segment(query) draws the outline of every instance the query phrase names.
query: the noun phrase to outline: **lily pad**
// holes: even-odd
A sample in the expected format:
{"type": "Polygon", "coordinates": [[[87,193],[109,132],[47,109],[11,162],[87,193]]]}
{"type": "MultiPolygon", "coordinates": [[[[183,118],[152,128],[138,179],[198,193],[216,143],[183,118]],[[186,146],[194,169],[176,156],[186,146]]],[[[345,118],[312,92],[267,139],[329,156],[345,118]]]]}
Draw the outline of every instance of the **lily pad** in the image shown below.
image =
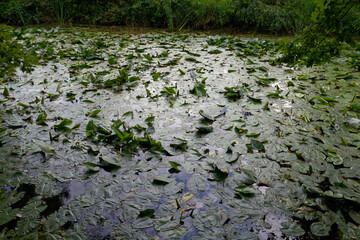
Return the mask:
{"type": "Polygon", "coordinates": [[[55,148],[49,144],[42,141],[41,140],[33,139],[32,141],[40,148],[42,152],[52,155],[53,155],[57,154],[55,152],[55,148]]]}
{"type": "Polygon", "coordinates": [[[283,228],[282,227],[281,232],[288,236],[297,237],[299,237],[305,234],[305,232],[300,226],[300,225],[294,222],[285,222],[281,224],[283,228]]]}

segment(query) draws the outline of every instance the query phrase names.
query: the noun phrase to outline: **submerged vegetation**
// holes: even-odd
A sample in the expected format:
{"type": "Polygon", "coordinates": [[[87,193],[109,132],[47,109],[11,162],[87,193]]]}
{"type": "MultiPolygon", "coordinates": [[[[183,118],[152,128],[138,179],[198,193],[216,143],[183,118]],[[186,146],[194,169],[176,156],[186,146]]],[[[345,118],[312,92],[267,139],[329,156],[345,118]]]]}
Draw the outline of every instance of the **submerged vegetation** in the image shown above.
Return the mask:
{"type": "Polygon", "coordinates": [[[22,72],[20,61],[11,61],[11,65],[3,65],[0,89],[0,187],[0,235],[2,239],[106,239],[110,238],[133,239],[150,239],[156,237],[163,239],[283,239],[360,239],[360,189],[359,185],[360,111],[359,73],[353,62],[359,54],[359,46],[350,47],[332,62],[311,68],[290,66],[278,63],[277,59],[283,56],[278,50],[281,45],[277,41],[196,34],[148,33],[134,36],[110,32],[96,33],[84,28],[23,28],[7,29],[6,40],[16,44],[16,48],[40,59],[31,73],[22,72]]]}

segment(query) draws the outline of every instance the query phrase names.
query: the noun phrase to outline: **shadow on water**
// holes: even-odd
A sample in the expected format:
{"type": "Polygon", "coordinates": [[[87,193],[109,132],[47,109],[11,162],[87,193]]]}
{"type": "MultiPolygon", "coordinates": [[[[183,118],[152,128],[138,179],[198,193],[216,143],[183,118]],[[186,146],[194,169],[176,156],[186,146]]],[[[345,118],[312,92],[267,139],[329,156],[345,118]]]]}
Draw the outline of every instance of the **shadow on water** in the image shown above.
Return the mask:
{"type": "MultiPolygon", "coordinates": [[[[61,206],[65,206],[77,196],[82,194],[86,191],[84,190],[91,184],[91,180],[83,183],[75,181],[68,181],[70,182],[59,183],[58,186],[62,188],[61,192],[57,195],[43,199],[47,207],[47,208],[40,213],[40,217],[47,217],[51,214],[59,210],[61,206]]],[[[36,186],[33,184],[23,184],[15,190],[18,193],[24,193],[24,196],[18,201],[10,206],[12,210],[13,209],[20,209],[26,206],[31,199],[40,195],[36,191],[36,186]]],[[[15,229],[17,223],[20,218],[16,217],[16,218],[0,226],[0,232],[5,229],[10,230],[15,229]]],[[[72,229],[75,222],[67,222],[62,228],[66,230],[71,228],[72,229]]],[[[11,188],[3,187],[7,190],[7,194],[11,192],[11,188]]]]}

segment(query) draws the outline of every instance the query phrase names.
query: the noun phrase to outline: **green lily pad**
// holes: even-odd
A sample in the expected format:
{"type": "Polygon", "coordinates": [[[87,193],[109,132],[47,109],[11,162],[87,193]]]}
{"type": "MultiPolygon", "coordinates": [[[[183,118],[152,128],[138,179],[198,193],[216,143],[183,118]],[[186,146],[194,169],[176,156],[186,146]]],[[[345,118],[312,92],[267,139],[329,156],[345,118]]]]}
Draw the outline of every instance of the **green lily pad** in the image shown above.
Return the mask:
{"type": "Polygon", "coordinates": [[[96,172],[100,171],[101,168],[96,164],[91,162],[86,162],[85,161],[84,166],[90,170],[91,171],[96,172]]]}
{"type": "Polygon", "coordinates": [[[180,172],[180,169],[178,167],[182,165],[178,163],[173,161],[169,161],[169,163],[172,167],[174,169],[178,172],[180,172]]]}
{"type": "Polygon", "coordinates": [[[153,217],[155,212],[155,209],[145,209],[147,210],[140,211],[139,216],[140,218],[145,217],[153,217]]]}
{"type": "Polygon", "coordinates": [[[170,183],[175,180],[164,176],[156,176],[155,178],[154,176],[153,182],[154,184],[161,185],[165,185],[170,183]]]}
{"type": "Polygon", "coordinates": [[[102,156],[101,159],[105,162],[111,165],[117,166],[120,167],[122,166],[122,162],[117,158],[107,155],[106,156],[102,156]]]}
{"type": "Polygon", "coordinates": [[[90,117],[95,117],[102,111],[100,110],[95,110],[88,115],[90,117]]]}
{"type": "Polygon", "coordinates": [[[42,141],[41,140],[33,139],[32,141],[40,148],[42,152],[52,155],[53,155],[57,154],[55,152],[55,148],[49,144],[42,141]]]}
{"type": "Polygon", "coordinates": [[[331,226],[324,224],[326,223],[315,222],[314,224],[313,222],[310,228],[312,233],[316,236],[322,237],[327,236],[329,236],[329,234],[331,230],[331,226]]]}
{"type": "Polygon", "coordinates": [[[281,224],[283,228],[281,230],[282,233],[288,236],[297,237],[299,237],[305,234],[305,232],[300,226],[300,225],[294,222],[285,222],[281,224]]]}
{"type": "Polygon", "coordinates": [[[229,174],[226,170],[222,170],[218,168],[214,163],[213,165],[213,180],[218,181],[223,181],[227,178],[229,174]]]}

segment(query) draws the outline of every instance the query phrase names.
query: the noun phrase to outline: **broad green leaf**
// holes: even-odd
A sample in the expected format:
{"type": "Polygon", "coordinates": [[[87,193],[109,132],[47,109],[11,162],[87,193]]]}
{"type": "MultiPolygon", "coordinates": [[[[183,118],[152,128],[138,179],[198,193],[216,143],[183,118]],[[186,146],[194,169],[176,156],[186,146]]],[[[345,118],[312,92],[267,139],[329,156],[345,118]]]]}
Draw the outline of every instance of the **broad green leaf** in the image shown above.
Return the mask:
{"type": "Polygon", "coordinates": [[[171,216],[166,216],[155,220],[154,222],[154,226],[157,231],[168,231],[177,228],[180,222],[180,219],[174,219],[173,221],[171,216]]]}
{"type": "Polygon", "coordinates": [[[95,110],[91,113],[89,113],[89,117],[95,117],[102,111],[100,110],[95,110]]]}
{"type": "Polygon", "coordinates": [[[36,120],[36,124],[38,125],[42,125],[45,124],[46,118],[47,118],[47,114],[44,110],[44,112],[40,114],[39,115],[36,120]]]}
{"type": "Polygon", "coordinates": [[[261,152],[265,152],[265,148],[262,142],[255,140],[251,140],[251,146],[261,152]]]}
{"type": "Polygon", "coordinates": [[[31,107],[27,104],[20,102],[16,105],[26,108],[27,108],[31,107]]]}
{"type": "Polygon", "coordinates": [[[91,162],[86,162],[85,161],[84,166],[90,170],[91,171],[97,172],[100,171],[100,167],[96,164],[91,162]]]}
{"type": "Polygon", "coordinates": [[[55,130],[60,131],[66,131],[70,130],[70,128],[66,127],[72,124],[73,123],[72,120],[68,119],[64,118],[66,119],[64,119],[58,124],[54,125],[55,130]]]}
{"type": "Polygon", "coordinates": [[[94,120],[90,120],[87,125],[86,128],[86,136],[88,137],[92,137],[96,136],[96,135],[98,131],[98,126],[92,121],[94,120]]]}
{"type": "Polygon", "coordinates": [[[305,234],[305,232],[297,223],[293,222],[285,222],[281,224],[283,228],[281,230],[282,233],[288,236],[297,237],[299,237],[305,234]]]}
{"type": "Polygon", "coordinates": [[[249,134],[244,135],[247,137],[254,137],[255,138],[261,135],[261,133],[251,133],[249,134]]]}
{"type": "Polygon", "coordinates": [[[3,91],[4,98],[5,97],[9,97],[9,90],[5,87],[3,91]]]}
{"type": "Polygon", "coordinates": [[[227,170],[222,170],[218,168],[215,164],[213,164],[213,168],[214,168],[212,172],[213,172],[213,180],[218,181],[223,181],[228,177],[229,173],[228,174],[227,170]]]}
{"type": "Polygon", "coordinates": [[[0,225],[2,225],[14,219],[16,215],[19,211],[19,209],[12,209],[11,207],[7,207],[7,208],[0,209],[0,225]]]}
{"type": "Polygon", "coordinates": [[[173,161],[169,161],[169,163],[172,167],[173,168],[178,172],[180,172],[180,169],[178,167],[182,165],[178,163],[173,161]]]}
{"type": "Polygon", "coordinates": [[[322,237],[327,236],[329,235],[331,228],[331,226],[324,223],[317,222],[313,222],[310,228],[312,233],[316,236],[322,237]]]}
{"type": "Polygon", "coordinates": [[[153,182],[154,184],[163,185],[169,184],[171,182],[175,180],[164,176],[156,176],[155,178],[154,176],[153,182]]]}
{"type": "Polygon", "coordinates": [[[238,186],[234,189],[234,191],[236,196],[240,198],[247,197],[251,197],[255,195],[256,193],[256,191],[252,188],[248,186],[244,185],[240,185],[238,186]]]}
{"type": "Polygon", "coordinates": [[[199,113],[204,119],[211,122],[215,121],[214,117],[211,116],[207,114],[202,110],[200,110],[199,113]]]}
{"type": "Polygon", "coordinates": [[[158,81],[159,77],[160,79],[161,73],[159,72],[155,72],[153,75],[153,79],[154,81],[158,81]]]}
{"type": "Polygon", "coordinates": [[[213,127],[209,126],[200,126],[202,127],[197,127],[197,133],[200,134],[207,134],[211,132],[213,132],[213,127]]]}
{"type": "Polygon", "coordinates": [[[116,166],[121,167],[122,164],[120,160],[117,158],[111,156],[105,155],[107,156],[102,156],[101,159],[107,163],[111,165],[112,165],[116,166]]]}
{"type": "Polygon", "coordinates": [[[47,143],[44,142],[40,140],[35,139],[31,140],[40,148],[42,152],[52,155],[55,155],[55,148],[47,143]]]}
{"type": "Polygon", "coordinates": [[[204,97],[208,96],[207,92],[204,85],[202,84],[197,84],[192,88],[194,89],[190,90],[191,93],[199,97],[204,97]]]}
{"type": "Polygon", "coordinates": [[[252,97],[248,95],[249,100],[253,103],[256,104],[261,104],[262,102],[262,100],[261,99],[252,97]]]}
{"type": "Polygon", "coordinates": [[[153,217],[155,212],[155,209],[145,209],[147,210],[140,211],[139,216],[140,218],[145,217],[153,217]]]}

